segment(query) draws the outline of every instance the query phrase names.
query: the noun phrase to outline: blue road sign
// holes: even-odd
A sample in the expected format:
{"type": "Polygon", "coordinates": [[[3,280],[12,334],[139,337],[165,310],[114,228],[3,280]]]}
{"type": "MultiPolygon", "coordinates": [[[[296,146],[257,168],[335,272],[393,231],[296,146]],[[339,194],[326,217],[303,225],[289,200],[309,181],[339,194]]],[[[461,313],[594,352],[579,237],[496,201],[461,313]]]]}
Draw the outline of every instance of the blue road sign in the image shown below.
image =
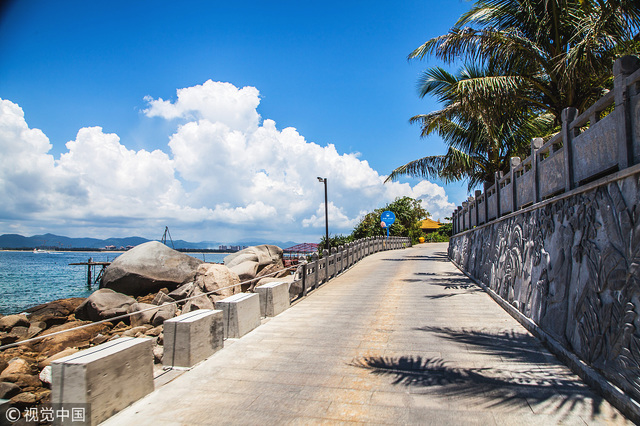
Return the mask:
{"type": "Polygon", "coordinates": [[[381,215],[381,222],[385,223],[387,227],[391,226],[395,221],[396,218],[394,213],[390,211],[384,211],[381,215]]]}
{"type": "Polygon", "coordinates": [[[389,211],[384,211],[381,215],[381,225],[385,225],[387,236],[387,240],[389,237],[389,228],[395,221],[395,215],[393,212],[389,211]]]}

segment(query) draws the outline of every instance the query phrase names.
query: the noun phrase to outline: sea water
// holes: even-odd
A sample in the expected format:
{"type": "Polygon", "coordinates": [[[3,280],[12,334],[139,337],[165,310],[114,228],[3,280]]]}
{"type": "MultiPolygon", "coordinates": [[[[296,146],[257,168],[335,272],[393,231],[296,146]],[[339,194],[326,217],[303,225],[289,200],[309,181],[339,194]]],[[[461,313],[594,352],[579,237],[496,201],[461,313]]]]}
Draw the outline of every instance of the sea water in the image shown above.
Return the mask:
{"type": "MultiPolygon", "coordinates": [[[[0,315],[19,313],[30,307],[58,299],[74,297],[86,297],[98,288],[98,284],[94,284],[89,289],[87,285],[87,266],[73,266],[68,264],[73,263],[87,262],[90,257],[95,262],[111,262],[122,253],[112,252],[56,252],[36,253],[28,251],[0,251],[0,315]]],[[[188,253],[192,256],[210,263],[221,263],[228,254],[220,253],[188,253]]],[[[101,267],[97,266],[94,271],[97,275],[101,267]]]]}

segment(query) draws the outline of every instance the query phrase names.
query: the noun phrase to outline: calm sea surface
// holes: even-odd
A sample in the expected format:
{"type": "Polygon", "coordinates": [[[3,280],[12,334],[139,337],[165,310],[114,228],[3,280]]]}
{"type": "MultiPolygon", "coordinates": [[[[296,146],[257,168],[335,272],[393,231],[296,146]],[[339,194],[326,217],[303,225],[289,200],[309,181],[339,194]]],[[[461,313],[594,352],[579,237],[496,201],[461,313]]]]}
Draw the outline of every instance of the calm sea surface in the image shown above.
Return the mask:
{"type": "MultiPolygon", "coordinates": [[[[121,253],[95,252],[58,252],[44,253],[0,251],[0,315],[18,313],[32,306],[58,299],[73,297],[86,297],[98,288],[96,283],[90,291],[87,287],[87,266],[69,266],[70,263],[86,262],[90,257],[96,262],[112,261],[121,253]]],[[[228,254],[218,253],[188,253],[193,257],[214,263],[222,262],[228,254]]],[[[100,268],[96,267],[96,274],[100,268]]]]}

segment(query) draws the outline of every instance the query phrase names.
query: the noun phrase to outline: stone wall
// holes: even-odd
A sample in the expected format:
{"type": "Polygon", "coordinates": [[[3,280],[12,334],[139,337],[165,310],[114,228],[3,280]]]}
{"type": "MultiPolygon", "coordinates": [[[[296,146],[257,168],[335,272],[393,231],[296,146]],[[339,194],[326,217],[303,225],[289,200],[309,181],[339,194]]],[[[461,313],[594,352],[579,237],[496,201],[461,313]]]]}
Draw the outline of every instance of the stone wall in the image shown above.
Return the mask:
{"type": "Polygon", "coordinates": [[[460,268],[492,290],[564,347],[621,389],[636,402],[640,402],[640,253],[640,166],[634,166],[563,195],[537,204],[452,237],[449,248],[449,256],[460,268]]]}

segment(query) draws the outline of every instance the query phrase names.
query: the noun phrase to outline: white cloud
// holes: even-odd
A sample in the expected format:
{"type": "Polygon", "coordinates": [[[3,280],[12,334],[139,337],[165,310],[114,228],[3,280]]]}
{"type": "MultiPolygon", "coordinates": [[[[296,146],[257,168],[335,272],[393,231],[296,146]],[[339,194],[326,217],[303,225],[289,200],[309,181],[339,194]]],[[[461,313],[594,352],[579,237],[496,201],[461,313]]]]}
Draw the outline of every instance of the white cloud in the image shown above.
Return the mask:
{"type": "Polygon", "coordinates": [[[251,87],[246,87],[239,89],[230,83],[216,82],[209,80],[203,84],[177,90],[177,101],[173,103],[160,98],[156,100],[150,97],[145,98],[150,106],[144,111],[148,117],[161,117],[167,119],[183,118],[189,120],[195,120],[206,119],[212,122],[219,122],[224,123],[232,129],[244,131],[256,130],[260,117],[256,109],[260,102],[258,89],[251,87]]]}
{"type": "Polygon", "coordinates": [[[258,90],[252,87],[239,89],[228,83],[209,82],[180,90],[174,102],[147,97],[146,115],[170,120],[180,118],[165,151],[129,150],[117,135],[104,133],[100,127],[82,128],[57,161],[49,153],[52,144],[40,130],[29,129],[19,105],[0,99],[0,167],[0,196],[9,201],[0,208],[0,226],[16,225],[10,220],[22,214],[23,222],[58,223],[69,226],[107,227],[100,236],[136,234],[155,237],[165,225],[182,230],[181,239],[200,240],[218,240],[258,236],[284,240],[294,236],[314,242],[324,233],[324,191],[316,176],[328,177],[330,233],[350,233],[363,214],[405,195],[424,200],[423,205],[435,218],[448,216],[455,206],[448,201],[443,188],[425,180],[412,186],[406,183],[383,184],[385,178],[354,153],[339,153],[333,144],[322,146],[308,141],[293,128],[278,129],[274,120],[266,119],[261,123],[257,108],[260,101],[258,90]]]}

